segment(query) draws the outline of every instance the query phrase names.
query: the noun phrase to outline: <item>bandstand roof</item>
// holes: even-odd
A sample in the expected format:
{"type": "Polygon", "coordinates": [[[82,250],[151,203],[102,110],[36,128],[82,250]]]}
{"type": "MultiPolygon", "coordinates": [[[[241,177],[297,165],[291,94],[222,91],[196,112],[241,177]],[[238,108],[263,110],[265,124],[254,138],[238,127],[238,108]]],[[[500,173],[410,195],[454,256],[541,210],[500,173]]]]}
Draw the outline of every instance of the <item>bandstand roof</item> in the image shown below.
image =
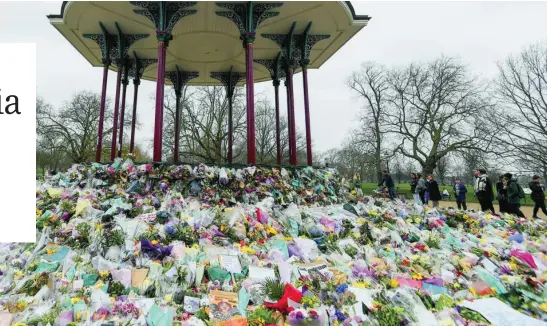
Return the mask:
{"type": "MultiPolygon", "coordinates": [[[[174,71],[177,64],[181,70],[199,72],[199,77],[189,81],[188,85],[220,85],[219,81],[210,77],[210,73],[228,71],[233,65],[233,71],[245,72],[245,54],[239,31],[234,23],[228,19],[216,15],[215,11],[227,11],[212,2],[199,2],[190,9],[198,10],[196,14],[185,17],[174,26],[173,39],[168,45],[166,61],[166,71],[174,71]]],[[[368,23],[370,17],[363,15],[356,15],[350,2],[318,1],[287,1],[280,7],[273,10],[280,14],[261,23],[256,32],[256,39],[254,43],[254,59],[275,59],[280,50],[274,41],[264,38],[260,34],[288,34],[292,24],[296,21],[295,34],[303,33],[308,23],[312,22],[310,34],[330,35],[330,38],[318,42],[311,50],[309,69],[316,69],[322,66],[327,60],[368,23]]],[[[141,59],[156,59],[158,51],[155,28],[150,20],[143,16],[135,14],[133,10],[139,8],[126,1],[66,1],[62,3],[61,13],[48,16],[50,22],[92,66],[102,67],[101,52],[96,42],[83,37],[83,34],[101,34],[100,21],[112,35],[116,33],[115,22],[119,25],[124,34],[150,34],[148,38],[142,39],[134,43],[129,50],[130,55],[134,50],[141,59]]],[[[272,79],[270,74],[264,66],[255,63],[254,68],[255,83],[272,79]]],[[[142,80],[156,80],[156,64],[152,64],[143,72],[142,80]]]]}

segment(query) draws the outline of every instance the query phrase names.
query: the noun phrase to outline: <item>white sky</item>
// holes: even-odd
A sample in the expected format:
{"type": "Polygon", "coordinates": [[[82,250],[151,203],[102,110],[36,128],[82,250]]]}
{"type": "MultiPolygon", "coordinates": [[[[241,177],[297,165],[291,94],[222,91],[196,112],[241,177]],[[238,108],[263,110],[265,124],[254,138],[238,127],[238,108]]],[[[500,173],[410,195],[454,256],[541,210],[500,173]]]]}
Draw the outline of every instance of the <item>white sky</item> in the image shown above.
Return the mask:
{"type": "MultiPolygon", "coordinates": [[[[470,65],[474,72],[488,78],[495,76],[497,69],[495,63],[512,53],[517,53],[530,44],[547,39],[547,2],[360,2],[352,1],[356,13],[370,15],[372,19],[369,24],[318,70],[310,70],[309,75],[309,85],[312,137],[316,150],[323,151],[340,145],[348,129],[354,126],[355,117],[363,104],[346,88],[346,78],[364,61],[376,61],[390,66],[403,65],[412,61],[431,60],[441,55],[458,56],[470,65]]],[[[70,99],[73,94],[82,90],[100,91],[102,80],[102,69],[93,67],[50,25],[46,15],[60,13],[61,2],[0,2],[0,42],[37,43],[37,93],[53,105],[58,106],[70,99]]],[[[143,80],[139,92],[139,118],[143,126],[137,133],[137,141],[141,143],[151,138],[153,133],[153,115],[155,83],[143,80]]],[[[303,132],[304,126],[302,84],[301,73],[295,76],[295,104],[297,125],[303,132]]],[[[270,81],[255,85],[255,93],[263,92],[273,103],[273,88],[270,81]]],[[[115,74],[110,71],[108,96],[114,98],[115,74]]],[[[280,101],[282,112],[286,111],[283,90],[280,101]]],[[[132,100],[132,86],[129,86],[127,100],[129,105],[132,100]]]]}

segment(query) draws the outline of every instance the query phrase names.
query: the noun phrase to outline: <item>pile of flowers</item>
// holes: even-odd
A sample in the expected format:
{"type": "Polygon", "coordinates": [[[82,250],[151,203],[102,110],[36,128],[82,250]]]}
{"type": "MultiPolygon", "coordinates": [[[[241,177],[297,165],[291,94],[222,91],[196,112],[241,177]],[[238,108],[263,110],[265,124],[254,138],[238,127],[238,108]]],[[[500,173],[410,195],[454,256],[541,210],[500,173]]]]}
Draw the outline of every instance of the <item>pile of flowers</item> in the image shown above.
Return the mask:
{"type": "Polygon", "coordinates": [[[294,171],[250,167],[239,169],[208,167],[134,165],[129,159],[109,165],[76,165],[66,172],[47,177],[38,184],[36,194],[37,244],[0,244],[0,306],[14,325],[99,325],[111,322],[117,325],[249,325],[253,326],[276,325],[483,325],[496,323],[495,317],[477,307],[485,299],[519,312],[525,325],[547,320],[547,305],[544,288],[547,277],[547,227],[543,221],[454,209],[434,210],[410,202],[390,201],[362,196],[341,181],[334,171],[307,169],[294,171]]]}

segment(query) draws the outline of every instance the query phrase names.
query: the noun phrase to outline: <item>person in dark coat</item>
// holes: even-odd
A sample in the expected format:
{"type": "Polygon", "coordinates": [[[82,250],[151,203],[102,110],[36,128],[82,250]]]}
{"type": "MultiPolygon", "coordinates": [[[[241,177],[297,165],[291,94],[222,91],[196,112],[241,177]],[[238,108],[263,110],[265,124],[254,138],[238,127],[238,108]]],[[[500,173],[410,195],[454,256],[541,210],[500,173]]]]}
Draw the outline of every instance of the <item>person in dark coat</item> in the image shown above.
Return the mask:
{"type": "Polygon", "coordinates": [[[388,172],[387,170],[383,170],[382,173],[383,177],[381,181],[378,185],[379,186],[385,185],[388,189],[389,197],[393,200],[396,198],[394,182],[391,176],[388,172]]]}
{"type": "Polygon", "coordinates": [[[422,175],[419,173],[416,175],[417,179],[417,183],[416,187],[415,192],[419,197],[420,201],[420,204],[423,205],[425,204],[425,194],[427,187],[426,188],[426,183],[424,179],[422,179],[422,175]]]}
{"type": "Polygon", "coordinates": [[[502,175],[500,175],[496,184],[496,198],[498,201],[500,213],[506,213],[507,211],[507,180],[503,178],[505,177],[502,175]]]}
{"type": "Polygon", "coordinates": [[[435,208],[439,206],[439,202],[442,198],[439,188],[438,184],[432,175],[429,175],[427,179],[428,179],[429,185],[429,198],[433,203],[433,207],[435,208]]]}
{"type": "Polygon", "coordinates": [[[535,204],[533,211],[533,218],[538,218],[537,214],[540,209],[542,210],[543,214],[547,216],[547,210],[545,202],[545,194],[543,189],[541,185],[541,181],[540,176],[534,175],[531,182],[529,184],[529,188],[532,190],[531,197],[535,204]]]}
{"type": "Polygon", "coordinates": [[[463,207],[463,210],[467,210],[466,196],[467,190],[466,186],[465,185],[461,183],[461,179],[457,178],[456,177],[455,183],[453,187],[454,194],[455,196],[458,209],[461,210],[463,207]]]}
{"type": "Polygon", "coordinates": [[[418,203],[420,200],[419,196],[416,192],[416,190],[418,183],[418,179],[416,174],[414,173],[413,172],[410,176],[411,180],[410,184],[411,192],[413,196],[415,203],[418,203]]]}
{"type": "Polygon", "coordinates": [[[521,198],[524,198],[522,189],[516,180],[512,178],[512,173],[506,173],[503,178],[507,180],[507,202],[506,207],[507,213],[516,215],[520,217],[525,217],[520,208],[520,202],[521,198]]]}
{"type": "Polygon", "coordinates": [[[493,202],[494,198],[493,193],[493,188],[491,180],[486,174],[486,170],[482,169],[474,169],[475,183],[474,188],[475,194],[479,202],[481,207],[481,211],[485,212],[489,211],[493,214],[495,214],[495,210],[493,206],[493,202]]]}

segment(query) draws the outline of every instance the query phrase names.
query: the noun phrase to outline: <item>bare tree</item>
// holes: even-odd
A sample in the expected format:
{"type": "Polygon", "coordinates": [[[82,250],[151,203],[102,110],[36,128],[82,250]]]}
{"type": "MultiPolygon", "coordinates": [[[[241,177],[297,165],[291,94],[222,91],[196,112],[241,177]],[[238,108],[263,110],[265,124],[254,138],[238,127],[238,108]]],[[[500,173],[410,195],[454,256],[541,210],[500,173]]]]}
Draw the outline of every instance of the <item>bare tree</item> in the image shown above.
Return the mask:
{"type": "MultiPolygon", "coordinates": [[[[45,104],[42,98],[38,103],[37,112],[37,138],[42,142],[38,145],[45,146],[50,146],[50,150],[60,151],[69,158],[72,162],[79,163],[93,160],[96,149],[100,109],[100,94],[87,91],[83,91],[74,95],[70,101],[64,104],[61,109],[55,110],[52,106],[45,104]]],[[[111,143],[112,125],[113,113],[107,109],[105,113],[103,140],[103,144],[107,145],[111,143]]],[[[131,122],[131,112],[125,116],[124,126],[129,126],[131,122]]],[[[104,150],[110,150],[106,146],[104,150]]],[[[43,150],[43,146],[39,149],[43,150]]]]}
{"type": "MultiPolygon", "coordinates": [[[[181,100],[181,120],[180,149],[181,161],[192,163],[201,163],[220,164],[225,162],[227,157],[228,123],[228,100],[226,96],[224,87],[216,86],[212,87],[197,87],[184,88],[181,100]]],[[[234,161],[240,161],[243,154],[241,148],[245,146],[245,110],[243,104],[243,94],[240,88],[236,88],[233,97],[233,103],[234,161]]],[[[172,160],[174,148],[174,133],[176,100],[173,89],[168,94],[166,101],[166,131],[164,135],[164,150],[167,160],[172,160]]]]}
{"type": "Polygon", "coordinates": [[[498,64],[500,73],[496,81],[495,94],[500,103],[491,113],[491,122],[497,128],[496,139],[499,153],[506,159],[512,158],[514,164],[520,166],[525,170],[535,169],[547,176],[543,171],[547,170],[547,41],[529,47],[517,56],[511,56],[503,63],[498,64]]]}
{"type": "Polygon", "coordinates": [[[363,110],[360,115],[360,126],[356,133],[359,142],[363,146],[370,148],[372,152],[377,175],[377,182],[381,180],[382,161],[385,129],[385,115],[389,85],[387,78],[388,73],[385,67],[372,62],[367,62],[362,64],[360,69],[351,75],[347,83],[351,90],[357,93],[364,101],[364,105],[363,110]]]}
{"type": "Polygon", "coordinates": [[[424,174],[432,174],[440,159],[452,153],[462,149],[469,149],[488,150],[490,133],[485,130],[486,124],[482,122],[481,112],[491,106],[484,94],[486,87],[480,84],[477,78],[470,77],[466,66],[452,58],[443,57],[427,64],[411,64],[403,69],[394,70],[389,78],[391,91],[390,101],[389,124],[392,132],[399,137],[401,142],[396,151],[417,161],[420,165],[424,174]]]}
{"type": "Polygon", "coordinates": [[[435,170],[437,177],[441,184],[441,185],[445,185],[447,180],[448,175],[450,171],[451,165],[450,157],[448,156],[444,156],[438,160],[437,165],[435,170]]]}

